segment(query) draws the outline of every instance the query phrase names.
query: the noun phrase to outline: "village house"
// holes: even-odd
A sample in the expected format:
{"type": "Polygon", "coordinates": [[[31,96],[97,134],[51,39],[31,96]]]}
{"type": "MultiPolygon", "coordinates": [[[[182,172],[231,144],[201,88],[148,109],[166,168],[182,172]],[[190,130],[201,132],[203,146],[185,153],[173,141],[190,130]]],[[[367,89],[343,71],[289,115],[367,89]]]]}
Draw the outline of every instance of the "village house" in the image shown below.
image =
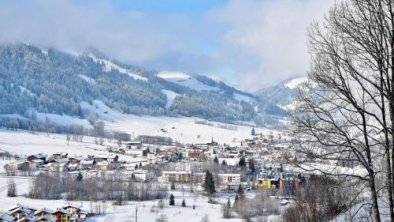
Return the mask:
{"type": "Polygon", "coordinates": [[[38,160],[46,161],[47,155],[42,153],[38,153],[38,154],[31,155],[27,157],[27,161],[32,162],[34,160],[40,159],[38,160]]]}
{"type": "Polygon", "coordinates": [[[59,208],[60,209],[56,209],[52,214],[52,216],[54,216],[57,222],[75,222],[76,220],[76,218],[74,217],[72,217],[72,215],[69,211],[59,208]]]}
{"type": "Polygon", "coordinates": [[[219,183],[218,183],[220,190],[233,190],[237,189],[241,182],[241,175],[239,174],[230,174],[225,173],[221,174],[218,174],[219,179],[219,183]]]}
{"type": "Polygon", "coordinates": [[[204,152],[205,150],[199,148],[195,148],[191,147],[193,148],[187,148],[186,151],[186,159],[193,161],[195,161],[199,160],[204,157],[204,152]]]}
{"type": "Polygon", "coordinates": [[[89,213],[86,211],[81,209],[81,208],[71,205],[66,205],[62,207],[62,209],[67,211],[70,212],[77,221],[81,221],[86,219],[88,217],[89,213]]]}
{"type": "Polygon", "coordinates": [[[18,220],[26,217],[32,214],[37,210],[32,208],[22,205],[19,204],[14,207],[12,207],[8,210],[8,214],[12,216],[18,220]]]}

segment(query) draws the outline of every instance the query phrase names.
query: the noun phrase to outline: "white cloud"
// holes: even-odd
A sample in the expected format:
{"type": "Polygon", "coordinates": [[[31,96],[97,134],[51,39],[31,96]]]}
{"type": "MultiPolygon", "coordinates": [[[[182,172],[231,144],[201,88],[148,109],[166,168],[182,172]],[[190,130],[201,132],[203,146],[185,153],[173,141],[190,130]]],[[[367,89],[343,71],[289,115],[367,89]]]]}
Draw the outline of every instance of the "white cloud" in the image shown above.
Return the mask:
{"type": "Polygon", "coordinates": [[[226,48],[236,49],[233,57],[239,59],[239,66],[235,66],[236,77],[243,82],[242,86],[245,88],[257,88],[263,84],[270,83],[295,75],[304,75],[309,65],[306,44],[307,39],[306,34],[307,29],[313,20],[321,20],[330,7],[334,2],[334,0],[267,0],[263,1],[251,0],[245,0],[241,1],[233,0],[225,8],[212,12],[212,16],[226,23],[230,26],[225,34],[223,39],[226,48]],[[253,63],[249,66],[243,65],[249,60],[253,63]]]}

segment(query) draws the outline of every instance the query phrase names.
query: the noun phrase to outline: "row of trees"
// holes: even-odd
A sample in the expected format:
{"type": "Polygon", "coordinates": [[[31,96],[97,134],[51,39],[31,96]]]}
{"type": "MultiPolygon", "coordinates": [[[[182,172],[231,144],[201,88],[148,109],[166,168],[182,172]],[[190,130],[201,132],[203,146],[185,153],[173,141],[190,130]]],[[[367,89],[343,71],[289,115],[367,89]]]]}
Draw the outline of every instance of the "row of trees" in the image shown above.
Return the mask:
{"type": "Polygon", "coordinates": [[[135,182],[130,178],[126,180],[121,174],[119,174],[109,177],[110,176],[99,175],[87,178],[82,178],[80,175],[74,178],[67,174],[65,175],[51,175],[47,173],[42,173],[33,178],[28,196],[35,199],[59,199],[65,196],[69,200],[83,200],[87,201],[110,200],[116,201],[119,206],[125,201],[129,201],[136,200],[141,201],[145,200],[160,199],[167,197],[167,187],[153,182],[143,183],[135,182]]]}

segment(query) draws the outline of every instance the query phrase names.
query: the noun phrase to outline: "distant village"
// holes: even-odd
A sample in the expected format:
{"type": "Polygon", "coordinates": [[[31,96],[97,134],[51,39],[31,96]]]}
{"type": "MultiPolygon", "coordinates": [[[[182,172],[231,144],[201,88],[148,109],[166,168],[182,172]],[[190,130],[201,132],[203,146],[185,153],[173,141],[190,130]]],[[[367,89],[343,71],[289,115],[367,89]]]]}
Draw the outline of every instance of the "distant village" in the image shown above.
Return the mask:
{"type": "MultiPolygon", "coordinates": [[[[56,152],[49,154],[37,153],[24,157],[16,157],[14,161],[10,162],[4,166],[7,176],[35,176],[45,173],[51,175],[65,176],[78,180],[103,177],[111,178],[115,176],[124,182],[131,181],[142,183],[154,182],[169,189],[179,189],[185,186],[199,190],[205,181],[207,171],[211,171],[214,175],[216,192],[234,192],[240,187],[246,190],[257,189],[264,189],[276,196],[291,197],[305,182],[306,175],[302,175],[285,166],[295,158],[290,148],[300,142],[285,132],[276,135],[256,133],[253,128],[250,138],[242,141],[236,146],[216,143],[214,138],[207,143],[195,144],[176,144],[162,138],[145,137],[141,140],[124,141],[117,146],[108,146],[107,151],[99,155],[71,156],[65,152],[56,152]],[[119,155],[130,157],[128,161],[120,161],[119,155]]],[[[0,215],[0,221],[52,221],[67,222],[82,221],[92,213],[74,206],[66,206],[60,209],[35,209],[25,206],[19,205],[0,215]]]]}

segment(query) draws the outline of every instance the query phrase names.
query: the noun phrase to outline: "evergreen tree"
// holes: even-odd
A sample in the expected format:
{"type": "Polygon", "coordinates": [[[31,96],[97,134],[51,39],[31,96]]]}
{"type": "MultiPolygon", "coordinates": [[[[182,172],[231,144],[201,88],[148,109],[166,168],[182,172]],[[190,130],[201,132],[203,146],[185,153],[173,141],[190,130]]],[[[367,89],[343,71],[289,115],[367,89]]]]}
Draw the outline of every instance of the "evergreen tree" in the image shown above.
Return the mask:
{"type": "Polygon", "coordinates": [[[214,161],[215,164],[219,164],[219,160],[218,160],[217,156],[215,156],[214,161]]]}
{"type": "Polygon", "coordinates": [[[222,162],[222,165],[227,165],[226,161],[224,159],[222,162]]]}
{"type": "Polygon", "coordinates": [[[256,135],[255,130],[255,128],[252,128],[251,133],[252,136],[255,136],[256,135]]]}
{"type": "Polygon", "coordinates": [[[249,169],[252,174],[256,173],[255,172],[255,164],[253,159],[250,159],[249,162],[249,169]]]}
{"type": "Polygon", "coordinates": [[[175,199],[173,194],[170,195],[169,204],[170,206],[174,206],[175,204],[175,199]]]}
{"type": "Polygon", "coordinates": [[[185,199],[183,199],[181,206],[184,207],[186,207],[185,199]]]}
{"type": "Polygon", "coordinates": [[[238,195],[241,200],[244,199],[244,191],[241,185],[240,184],[237,190],[237,197],[238,195]]]}
{"type": "Polygon", "coordinates": [[[211,195],[216,192],[215,188],[215,184],[212,173],[208,170],[207,169],[205,177],[204,190],[210,195],[211,195]]]}
{"type": "Polygon", "coordinates": [[[79,172],[76,179],[78,180],[76,181],[82,181],[83,180],[83,176],[81,172],[79,172]]]}
{"type": "Polygon", "coordinates": [[[223,218],[231,218],[231,203],[229,198],[227,202],[227,203],[222,205],[222,208],[223,218]]]}
{"type": "Polygon", "coordinates": [[[239,161],[239,165],[242,169],[243,168],[246,166],[246,161],[244,156],[242,156],[239,161]]]}

